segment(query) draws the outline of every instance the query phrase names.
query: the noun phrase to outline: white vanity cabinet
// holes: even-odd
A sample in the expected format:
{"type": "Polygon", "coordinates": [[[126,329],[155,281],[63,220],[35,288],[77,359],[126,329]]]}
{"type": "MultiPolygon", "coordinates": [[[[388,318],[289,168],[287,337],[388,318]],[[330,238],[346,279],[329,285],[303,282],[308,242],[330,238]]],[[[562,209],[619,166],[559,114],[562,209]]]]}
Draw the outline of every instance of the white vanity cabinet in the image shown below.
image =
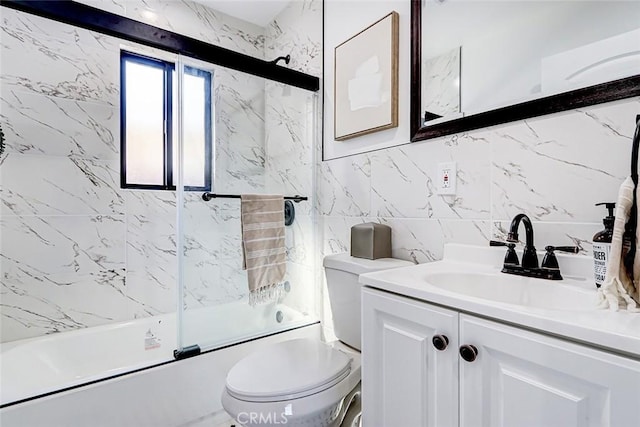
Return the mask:
{"type": "Polygon", "coordinates": [[[640,425],[640,361],[624,357],[577,343],[443,308],[424,302],[369,288],[363,288],[363,427],[476,426],[557,427],[586,426],[632,427],[640,425]],[[432,342],[433,335],[446,334],[450,343],[444,351],[436,350],[432,342]],[[463,353],[469,361],[464,360],[459,349],[465,346],[467,351],[463,353]]]}
{"type": "Polygon", "coordinates": [[[640,425],[640,362],[579,344],[464,314],[459,314],[459,337],[461,345],[474,345],[478,350],[478,355],[472,363],[461,359],[459,367],[460,401],[460,426],[468,427],[477,426],[540,426],[557,427],[587,426],[591,427],[610,426],[630,427],[640,425]]]}
{"type": "Polygon", "coordinates": [[[424,426],[441,427],[458,425],[458,312],[452,311],[388,293],[364,288],[362,298],[363,303],[362,372],[363,427],[405,427],[424,426]],[[434,336],[438,336],[442,350],[435,349],[433,342],[434,336]]]}

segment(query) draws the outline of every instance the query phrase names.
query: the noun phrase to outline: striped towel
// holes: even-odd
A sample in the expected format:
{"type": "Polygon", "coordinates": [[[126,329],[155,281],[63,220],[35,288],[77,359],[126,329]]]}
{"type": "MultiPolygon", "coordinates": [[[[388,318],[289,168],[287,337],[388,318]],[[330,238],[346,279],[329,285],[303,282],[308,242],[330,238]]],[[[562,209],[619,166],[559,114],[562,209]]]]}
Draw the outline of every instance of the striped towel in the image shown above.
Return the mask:
{"type": "Polygon", "coordinates": [[[280,195],[259,195],[250,194],[241,196],[241,216],[243,259],[243,269],[247,270],[250,295],[249,302],[252,306],[256,304],[277,300],[283,292],[283,282],[286,270],[284,215],[284,197],[280,195]]]}

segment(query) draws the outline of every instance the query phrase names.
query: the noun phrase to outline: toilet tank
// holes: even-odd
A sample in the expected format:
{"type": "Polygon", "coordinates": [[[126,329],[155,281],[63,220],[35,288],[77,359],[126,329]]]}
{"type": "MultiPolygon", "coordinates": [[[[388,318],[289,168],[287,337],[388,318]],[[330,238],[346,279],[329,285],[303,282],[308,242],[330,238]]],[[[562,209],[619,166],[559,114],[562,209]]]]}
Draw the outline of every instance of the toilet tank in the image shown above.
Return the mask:
{"type": "Polygon", "coordinates": [[[338,339],[348,345],[359,350],[361,349],[361,285],[358,280],[360,274],[413,265],[413,262],[391,258],[382,258],[374,260],[352,257],[347,253],[326,256],[323,261],[334,326],[334,331],[338,339]]]}

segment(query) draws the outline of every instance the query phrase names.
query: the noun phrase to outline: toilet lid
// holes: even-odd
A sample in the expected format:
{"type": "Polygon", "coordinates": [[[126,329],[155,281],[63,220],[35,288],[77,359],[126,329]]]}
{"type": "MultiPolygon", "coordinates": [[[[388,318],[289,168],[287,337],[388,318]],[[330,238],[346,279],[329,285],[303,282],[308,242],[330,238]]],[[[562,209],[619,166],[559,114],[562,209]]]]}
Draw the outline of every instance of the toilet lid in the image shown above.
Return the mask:
{"type": "Polygon", "coordinates": [[[308,339],[295,339],[275,344],[254,353],[241,360],[230,370],[227,376],[226,387],[230,395],[241,400],[270,402],[295,399],[320,392],[338,383],[349,374],[351,358],[344,353],[331,347],[320,341],[308,339]]]}

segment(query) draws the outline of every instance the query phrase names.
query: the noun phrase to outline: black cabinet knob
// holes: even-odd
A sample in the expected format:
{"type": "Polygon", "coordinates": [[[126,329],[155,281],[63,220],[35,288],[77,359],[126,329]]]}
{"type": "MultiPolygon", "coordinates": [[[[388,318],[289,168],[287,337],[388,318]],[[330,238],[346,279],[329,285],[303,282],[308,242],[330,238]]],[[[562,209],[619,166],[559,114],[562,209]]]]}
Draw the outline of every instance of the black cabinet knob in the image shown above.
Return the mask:
{"type": "Polygon", "coordinates": [[[432,342],[434,346],[437,350],[442,351],[446,349],[449,343],[449,339],[444,335],[436,335],[432,337],[432,342]]]}
{"type": "Polygon", "coordinates": [[[467,344],[460,346],[459,352],[461,356],[464,360],[468,362],[472,362],[476,360],[478,353],[478,351],[476,347],[472,345],[465,345],[467,344]]]}

